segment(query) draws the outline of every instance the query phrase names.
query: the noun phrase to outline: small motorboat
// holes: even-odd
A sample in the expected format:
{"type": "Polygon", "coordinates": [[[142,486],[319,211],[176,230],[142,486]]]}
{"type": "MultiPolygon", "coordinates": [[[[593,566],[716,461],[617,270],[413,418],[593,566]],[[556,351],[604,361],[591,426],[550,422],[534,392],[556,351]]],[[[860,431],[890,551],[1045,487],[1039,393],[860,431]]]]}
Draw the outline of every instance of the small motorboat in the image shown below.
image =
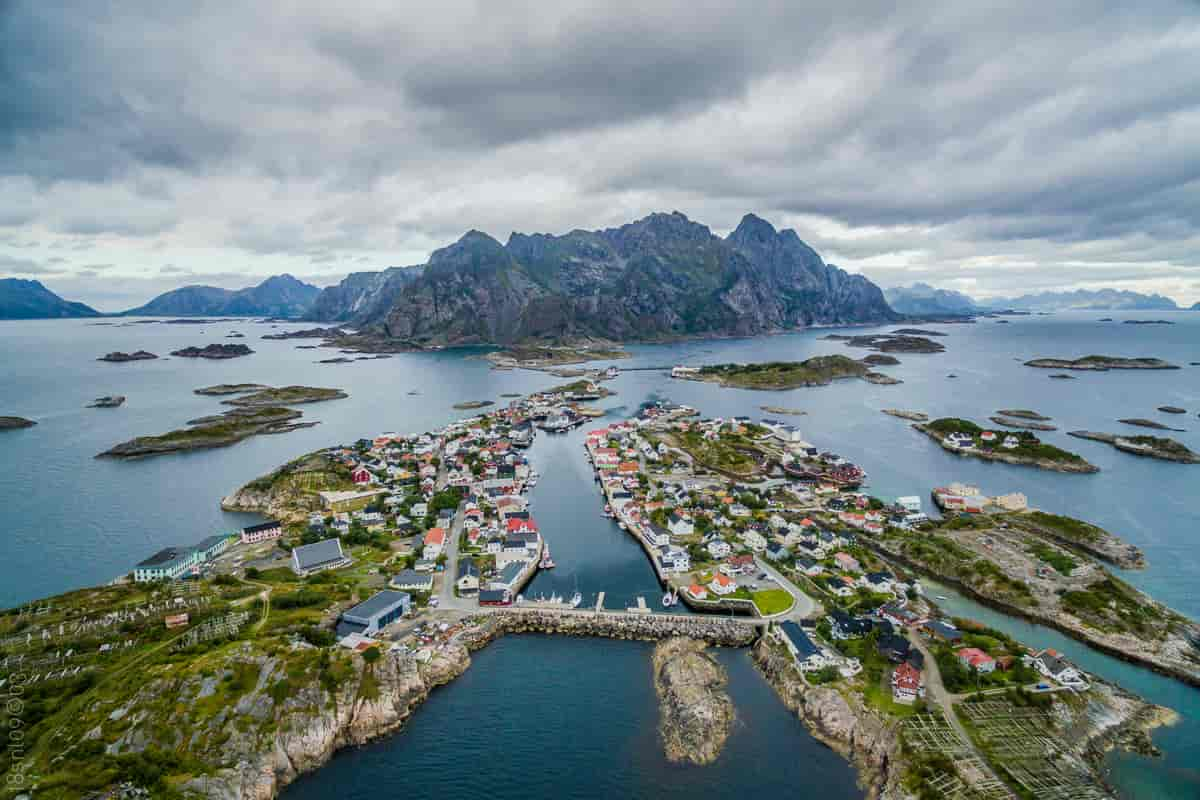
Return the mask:
{"type": "Polygon", "coordinates": [[[935,599],[942,601],[946,601],[950,598],[944,595],[937,595],[936,594],[935,599]]]}
{"type": "Polygon", "coordinates": [[[662,597],[662,604],[664,608],[669,608],[675,605],[678,599],[676,594],[668,590],[662,597]]]}
{"type": "Polygon", "coordinates": [[[571,608],[576,608],[580,606],[583,599],[582,594],[577,590],[573,595],[570,601],[571,608]]]}

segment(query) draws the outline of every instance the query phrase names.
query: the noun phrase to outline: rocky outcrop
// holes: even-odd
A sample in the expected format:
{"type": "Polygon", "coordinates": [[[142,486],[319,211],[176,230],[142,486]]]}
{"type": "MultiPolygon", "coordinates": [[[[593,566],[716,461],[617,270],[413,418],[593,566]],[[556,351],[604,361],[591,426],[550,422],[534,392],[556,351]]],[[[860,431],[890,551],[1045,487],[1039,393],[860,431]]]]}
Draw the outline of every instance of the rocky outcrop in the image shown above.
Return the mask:
{"type": "Polygon", "coordinates": [[[37,425],[35,421],[26,418],[15,416],[0,416],[0,430],[10,430],[27,428],[37,425]]]}
{"type": "Polygon", "coordinates": [[[904,770],[900,739],[895,720],[885,719],[867,708],[857,694],[844,694],[831,686],[810,686],[796,668],[788,652],[765,636],[752,649],[753,660],[788,709],[795,713],[814,737],[851,761],[859,772],[859,782],[871,798],[897,800],[906,796],[899,785],[904,770]]]}
{"type": "Polygon", "coordinates": [[[124,404],[126,396],[114,395],[116,396],[108,396],[98,397],[86,407],[93,408],[117,408],[124,404]]]}
{"type": "Polygon", "coordinates": [[[727,677],[722,667],[706,653],[704,643],[689,639],[673,638],[662,641],[655,647],[652,657],[654,683],[659,702],[660,718],[659,729],[667,758],[673,762],[687,761],[697,764],[711,763],[718,757],[730,731],[734,717],[734,706],[725,691],[727,677]]]}
{"type": "Polygon", "coordinates": [[[245,344],[223,344],[217,343],[201,347],[192,346],[171,352],[171,355],[189,358],[199,358],[220,360],[234,358],[248,355],[255,352],[245,344]]]}
{"type": "Polygon", "coordinates": [[[1148,436],[1121,436],[1107,433],[1079,430],[1067,432],[1073,437],[1107,443],[1121,451],[1134,455],[1187,464],[1200,463],[1200,455],[1181,443],[1171,438],[1148,436]]]}
{"type": "Polygon", "coordinates": [[[1047,369],[1061,369],[1091,371],[1107,371],[1115,369],[1146,370],[1172,370],[1180,368],[1159,358],[1130,358],[1096,355],[1092,355],[1076,359],[1040,358],[1025,362],[1025,366],[1047,369]]]}
{"type": "Polygon", "coordinates": [[[139,350],[132,353],[127,353],[119,351],[111,352],[97,359],[97,360],[114,363],[121,363],[133,361],[148,360],[158,359],[157,355],[144,350],[139,350]]]}
{"type": "Polygon", "coordinates": [[[418,274],[407,271],[387,277],[351,276],[348,284],[330,289],[317,301],[314,319],[345,320],[403,341],[426,345],[598,340],[613,341],[723,335],[747,335],[812,326],[898,320],[874,283],[826,264],[791,231],[779,231],[751,214],[725,240],[679,213],[653,215],[627,225],[600,231],[575,231],[561,236],[513,234],[505,245],[478,231],[470,231],[457,242],[435,252],[418,274]]]}
{"type": "Polygon", "coordinates": [[[210,774],[186,783],[186,789],[213,800],[271,800],[293,779],[326,763],[339,748],[360,744],[398,730],[434,688],[461,674],[471,664],[467,649],[460,644],[445,644],[425,664],[404,653],[387,653],[370,665],[359,655],[333,654],[345,672],[335,684],[308,671],[303,679],[288,674],[285,660],[251,651],[250,646],[218,668],[214,677],[198,673],[152,681],[108,715],[92,734],[99,737],[109,725],[124,731],[107,749],[112,754],[139,752],[151,747],[163,750],[181,748],[213,768],[210,774]],[[250,689],[208,717],[202,714],[203,700],[220,690],[220,681],[236,675],[249,675],[250,689]],[[176,702],[162,706],[160,698],[176,698],[176,702]]]}

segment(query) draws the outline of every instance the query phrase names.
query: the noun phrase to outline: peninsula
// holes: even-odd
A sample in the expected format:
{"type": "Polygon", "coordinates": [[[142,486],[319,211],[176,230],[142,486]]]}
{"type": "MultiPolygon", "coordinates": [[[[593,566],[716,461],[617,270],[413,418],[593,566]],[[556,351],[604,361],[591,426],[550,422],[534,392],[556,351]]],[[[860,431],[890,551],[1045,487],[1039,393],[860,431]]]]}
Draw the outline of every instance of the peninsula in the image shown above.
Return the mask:
{"type": "Polygon", "coordinates": [[[1059,369],[1089,371],[1103,371],[1123,369],[1128,370],[1150,370],[1179,369],[1179,367],[1157,358],[1129,358],[1099,355],[1090,355],[1078,359],[1040,358],[1025,362],[1026,366],[1049,369],[1059,369]]]}

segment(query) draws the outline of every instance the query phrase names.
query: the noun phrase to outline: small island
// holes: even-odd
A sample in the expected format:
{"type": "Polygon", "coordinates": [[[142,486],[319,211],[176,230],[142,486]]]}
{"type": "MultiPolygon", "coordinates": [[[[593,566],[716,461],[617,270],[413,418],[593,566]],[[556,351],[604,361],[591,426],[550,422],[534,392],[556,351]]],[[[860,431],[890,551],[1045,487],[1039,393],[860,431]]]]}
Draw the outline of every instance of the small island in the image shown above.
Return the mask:
{"type": "Polygon", "coordinates": [[[890,335],[897,336],[905,336],[942,337],[947,335],[945,332],[915,328],[903,328],[892,331],[890,335]]]}
{"type": "Polygon", "coordinates": [[[101,453],[96,457],[137,458],[193,450],[229,446],[257,434],[281,433],[315,425],[315,422],[297,423],[303,412],[281,407],[266,407],[249,409],[235,409],[222,414],[203,417],[187,423],[188,427],[155,436],[143,436],[119,444],[101,453]]]}
{"type": "Polygon", "coordinates": [[[1076,454],[1042,442],[1033,434],[1025,431],[1001,434],[986,430],[971,421],[957,418],[941,418],[925,424],[914,424],[913,428],[932,438],[948,451],[964,456],[1067,473],[1095,473],[1100,469],[1076,454]]]}
{"type": "Polygon", "coordinates": [[[725,689],[727,680],[724,669],[707,653],[705,642],[686,638],[672,638],[661,641],[654,649],[652,657],[655,690],[659,701],[660,719],[659,730],[667,759],[673,762],[711,763],[718,757],[730,732],[734,718],[734,707],[725,689]]]}
{"type": "Polygon", "coordinates": [[[1124,320],[1122,324],[1131,325],[1172,325],[1176,323],[1163,319],[1153,319],[1147,320],[1136,319],[1132,320],[1124,320]]]}
{"type": "Polygon", "coordinates": [[[1048,432],[1057,430],[1057,426],[1033,421],[1027,419],[1013,418],[997,414],[989,417],[989,421],[999,426],[1015,429],[1048,432]]]}
{"type": "Polygon", "coordinates": [[[765,412],[780,415],[785,415],[798,416],[807,415],[806,411],[799,409],[768,405],[762,405],[759,409],[765,412]]]}
{"type": "Polygon", "coordinates": [[[124,404],[126,400],[125,396],[115,395],[117,396],[105,396],[97,398],[91,403],[86,406],[89,408],[117,408],[124,404]]]}
{"type": "Polygon", "coordinates": [[[862,362],[840,355],[814,357],[801,362],[769,362],[746,364],[725,364],[705,366],[695,369],[677,369],[672,371],[672,377],[715,383],[723,387],[763,390],[780,391],[798,388],[828,385],[837,380],[855,378],[866,380],[870,382],[894,382],[892,378],[872,371],[862,362]]]}
{"type": "Polygon", "coordinates": [[[532,369],[544,369],[599,360],[609,360],[629,358],[630,354],[626,351],[610,345],[545,346],[521,345],[490,353],[485,356],[496,368],[507,369],[517,368],[532,369]]]}
{"type": "Polygon", "coordinates": [[[861,359],[862,363],[872,366],[893,366],[901,364],[900,360],[893,356],[881,353],[872,353],[861,359]]]}
{"type": "Polygon", "coordinates": [[[896,409],[882,409],[882,413],[898,418],[916,422],[925,422],[929,420],[928,413],[896,409]]]}
{"type": "Polygon", "coordinates": [[[122,363],[127,362],[158,359],[156,354],[143,350],[139,350],[132,353],[128,353],[117,351],[111,352],[97,359],[98,360],[113,363],[122,363]]]}
{"type": "Polygon", "coordinates": [[[1172,428],[1156,421],[1143,418],[1123,418],[1116,421],[1122,424],[1152,429],[1176,432],[1184,432],[1184,429],[1172,428]]]}
{"type": "Polygon", "coordinates": [[[1040,358],[1024,362],[1026,366],[1038,368],[1095,371],[1105,371],[1117,369],[1140,370],[1151,370],[1178,369],[1179,367],[1158,358],[1132,358],[1098,355],[1089,355],[1078,359],[1040,358]]]}
{"type": "Polygon", "coordinates": [[[248,355],[254,352],[251,348],[243,344],[223,344],[217,343],[208,345],[202,348],[193,346],[170,352],[171,355],[188,358],[199,358],[219,360],[235,358],[248,355]]]}
{"type": "Polygon", "coordinates": [[[1001,409],[996,412],[999,415],[1012,418],[1042,422],[1050,421],[1052,418],[1028,409],[1001,409]]]}
{"type": "Polygon", "coordinates": [[[333,339],[348,336],[348,332],[340,328],[326,328],[316,327],[302,330],[268,334],[259,337],[264,340],[314,339],[312,338],[333,339]]]}
{"type": "Polygon", "coordinates": [[[942,344],[926,337],[900,334],[881,334],[850,336],[831,334],[822,338],[829,340],[843,341],[849,346],[869,349],[884,353],[915,353],[934,354],[944,352],[945,348],[942,344]]]}
{"type": "Polygon", "coordinates": [[[222,401],[223,404],[247,408],[252,408],[312,403],[347,398],[349,394],[339,389],[302,386],[288,386],[276,388],[265,387],[246,395],[222,401]]]}
{"type": "Polygon", "coordinates": [[[28,428],[37,425],[35,421],[25,418],[17,416],[0,416],[0,430],[12,430],[28,428]]]}
{"type": "Polygon", "coordinates": [[[465,401],[456,403],[451,407],[457,410],[474,410],[488,407],[494,405],[494,401],[488,400],[476,400],[472,401],[465,401]]]}
{"type": "Polygon", "coordinates": [[[1169,438],[1149,436],[1134,436],[1126,437],[1107,433],[1078,430],[1068,432],[1068,435],[1078,438],[1108,443],[1117,449],[1134,455],[1187,464],[1200,463],[1200,456],[1178,441],[1169,438]]]}
{"type": "Polygon", "coordinates": [[[1187,413],[1187,410],[1181,407],[1166,405],[1157,407],[1157,410],[1164,413],[1180,415],[1187,413]]]}
{"type": "Polygon", "coordinates": [[[1059,380],[1077,380],[1076,376],[1071,375],[1062,373],[1049,374],[1049,378],[1059,380]]]}
{"type": "Polygon", "coordinates": [[[235,394],[240,394],[272,388],[267,385],[254,383],[240,383],[238,384],[220,384],[212,386],[199,388],[194,390],[195,394],[207,396],[221,396],[235,394]]]}

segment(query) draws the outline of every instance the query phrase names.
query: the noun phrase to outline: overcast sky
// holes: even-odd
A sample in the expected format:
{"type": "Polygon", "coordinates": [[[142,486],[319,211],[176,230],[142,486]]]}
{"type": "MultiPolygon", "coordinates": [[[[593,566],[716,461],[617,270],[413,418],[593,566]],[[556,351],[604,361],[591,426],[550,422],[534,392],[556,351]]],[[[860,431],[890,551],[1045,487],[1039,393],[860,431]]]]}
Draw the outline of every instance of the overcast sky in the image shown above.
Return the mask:
{"type": "Polygon", "coordinates": [[[477,227],[504,241],[512,230],[556,232],[621,224],[653,211],[677,209],[724,235],[748,211],[796,231],[828,260],[889,287],[920,280],[986,297],[1040,289],[1108,286],[1164,293],[1189,304],[1200,299],[1200,7],[1195,2],[1073,3],[774,2],[439,2],[422,9],[392,0],[205,2],[190,0],[0,0],[0,275],[37,278],[56,291],[108,311],[134,305],[167,288],[197,281],[238,288],[284,270],[323,286],[353,271],[424,262],[430,251],[477,227]]]}

